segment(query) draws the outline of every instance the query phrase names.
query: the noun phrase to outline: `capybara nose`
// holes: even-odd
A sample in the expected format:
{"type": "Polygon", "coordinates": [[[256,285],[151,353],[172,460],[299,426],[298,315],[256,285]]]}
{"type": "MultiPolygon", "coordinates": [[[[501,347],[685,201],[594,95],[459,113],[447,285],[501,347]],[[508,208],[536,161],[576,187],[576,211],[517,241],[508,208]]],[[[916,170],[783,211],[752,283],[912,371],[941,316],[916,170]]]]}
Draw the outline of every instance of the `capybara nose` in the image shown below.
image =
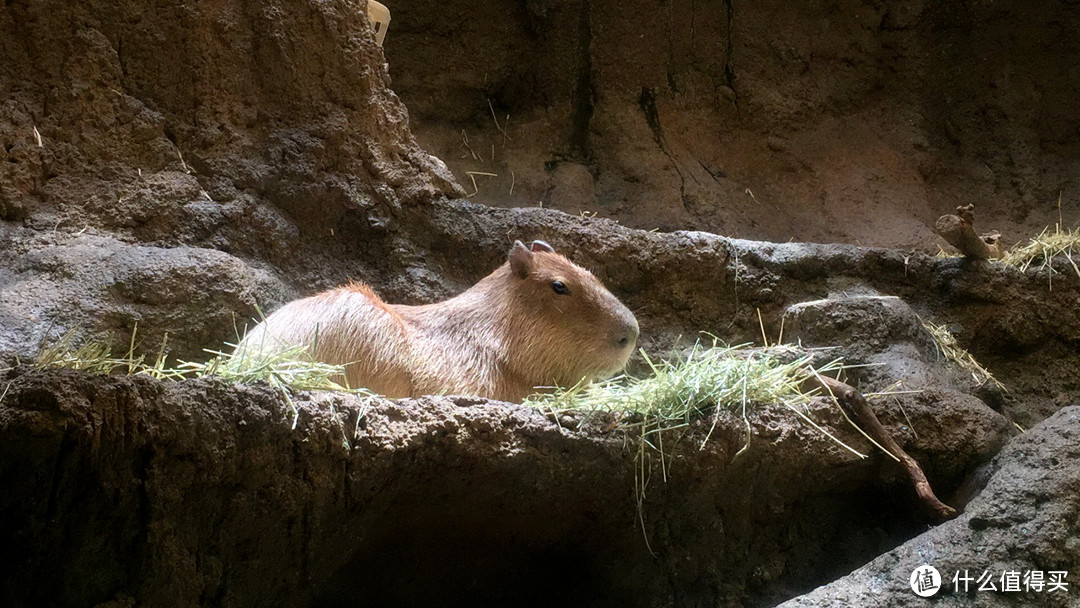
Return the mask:
{"type": "Polygon", "coordinates": [[[616,341],[617,347],[621,349],[635,344],[639,335],[639,327],[635,318],[631,318],[622,328],[622,331],[615,335],[619,336],[616,341]]]}

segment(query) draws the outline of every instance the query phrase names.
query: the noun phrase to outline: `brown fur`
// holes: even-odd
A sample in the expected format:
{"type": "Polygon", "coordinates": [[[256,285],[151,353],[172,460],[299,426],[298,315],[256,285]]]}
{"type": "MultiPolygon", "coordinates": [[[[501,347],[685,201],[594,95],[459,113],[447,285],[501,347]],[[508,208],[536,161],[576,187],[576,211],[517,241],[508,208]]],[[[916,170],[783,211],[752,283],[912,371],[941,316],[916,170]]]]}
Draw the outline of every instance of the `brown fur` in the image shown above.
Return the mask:
{"type": "MultiPolygon", "coordinates": [[[[357,281],[351,281],[345,285],[341,289],[362,294],[371,300],[374,305],[387,312],[395,322],[403,322],[400,314],[389,304],[384,301],[370,286],[365,283],[357,281]]],[[[333,294],[335,290],[330,290],[322,294],[333,294]]]]}
{"type": "Polygon", "coordinates": [[[313,346],[316,360],[346,365],[346,382],[393,398],[437,393],[468,394],[518,402],[540,386],[566,386],[610,375],[622,369],[634,348],[638,331],[636,319],[592,274],[537,241],[531,251],[518,242],[512,250],[509,261],[460,295],[439,303],[417,306],[387,304],[363,283],[354,283],[285,305],[249,333],[237,350],[264,351],[300,344],[313,346]],[[570,293],[560,295],[552,286],[558,280],[570,293]]]}

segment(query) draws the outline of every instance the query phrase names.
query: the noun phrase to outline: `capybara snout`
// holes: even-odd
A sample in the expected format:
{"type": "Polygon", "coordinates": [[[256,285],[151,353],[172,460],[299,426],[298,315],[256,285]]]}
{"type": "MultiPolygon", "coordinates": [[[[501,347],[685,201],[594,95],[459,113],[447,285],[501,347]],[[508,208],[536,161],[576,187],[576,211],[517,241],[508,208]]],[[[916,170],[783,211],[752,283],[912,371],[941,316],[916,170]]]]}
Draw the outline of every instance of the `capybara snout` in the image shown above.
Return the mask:
{"type": "Polygon", "coordinates": [[[639,332],[639,327],[636,318],[627,310],[627,316],[620,319],[613,334],[612,342],[616,348],[632,348],[636,345],[639,332]]]}

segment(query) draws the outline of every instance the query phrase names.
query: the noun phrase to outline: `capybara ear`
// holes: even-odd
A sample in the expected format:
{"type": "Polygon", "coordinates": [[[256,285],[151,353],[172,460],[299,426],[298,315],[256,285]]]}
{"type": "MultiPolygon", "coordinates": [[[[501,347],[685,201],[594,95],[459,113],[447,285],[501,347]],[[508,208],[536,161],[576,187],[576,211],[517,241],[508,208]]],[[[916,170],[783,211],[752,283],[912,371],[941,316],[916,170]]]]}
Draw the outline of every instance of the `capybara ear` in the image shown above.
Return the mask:
{"type": "Polygon", "coordinates": [[[542,251],[544,252],[555,253],[554,249],[551,245],[544,241],[540,240],[534,240],[531,244],[531,248],[532,252],[538,252],[542,251]]]}
{"type": "Polygon", "coordinates": [[[532,252],[520,241],[516,241],[509,255],[509,262],[513,273],[519,278],[524,279],[529,275],[532,267],[532,252]]]}

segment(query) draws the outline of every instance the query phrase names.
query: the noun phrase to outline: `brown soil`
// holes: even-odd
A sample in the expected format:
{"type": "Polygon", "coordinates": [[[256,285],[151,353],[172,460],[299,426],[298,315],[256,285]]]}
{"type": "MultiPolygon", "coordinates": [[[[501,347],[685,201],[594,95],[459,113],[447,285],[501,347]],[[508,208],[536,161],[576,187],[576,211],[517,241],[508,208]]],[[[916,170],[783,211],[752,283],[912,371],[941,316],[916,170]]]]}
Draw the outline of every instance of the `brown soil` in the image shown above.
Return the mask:
{"type": "Polygon", "coordinates": [[[426,148],[445,160],[468,192],[474,192],[469,170],[499,175],[477,177],[476,202],[501,206],[547,206],[576,214],[589,211],[641,229],[699,229],[747,239],[840,242],[936,251],[940,241],[931,231],[935,218],[961,204],[976,203],[981,227],[1001,230],[1007,244],[1026,239],[1058,221],[1057,200],[1061,194],[1066,225],[1080,223],[1080,115],[1073,109],[1080,82],[1080,14],[1070,2],[908,2],[894,3],[828,2],[644,2],[533,1],[511,5],[493,0],[479,0],[464,7],[452,2],[418,1],[396,5],[385,48],[395,89],[411,112],[413,132],[426,148]]]}

